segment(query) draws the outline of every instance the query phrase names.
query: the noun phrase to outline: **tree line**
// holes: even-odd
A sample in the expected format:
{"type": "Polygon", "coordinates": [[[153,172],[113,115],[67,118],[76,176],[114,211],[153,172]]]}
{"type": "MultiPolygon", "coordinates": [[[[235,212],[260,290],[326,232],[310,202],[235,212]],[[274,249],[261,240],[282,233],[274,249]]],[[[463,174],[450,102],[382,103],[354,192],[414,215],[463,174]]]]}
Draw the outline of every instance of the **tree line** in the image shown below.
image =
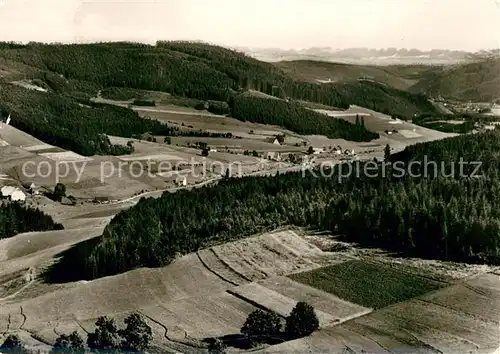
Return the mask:
{"type": "Polygon", "coordinates": [[[231,101],[231,116],[240,120],[266,124],[277,125],[285,128],[297,133],[307,135],[320,134],[325,135],[330,138],[339,138],[352,141],[369,141],[378,138],[379,134],[368,131],[363,124],[352,124],[344,120],[333,118],[306,108],[298,103],[281,100],[275,100],[247,95],[237,95],[231,101]]]}
{"type": "MultiPolygon", "coordinates": [[[[437,166],[428,168],[428,174],[415,177],[407,173],[401,176],[387,172],[382,163],[375,164],[377,176],[353,173],[346,178],[346,170],[349,165],[373,163],[348,162],[325,170],[325,176],[299,172],[266,177],[229,178],[213,186],[164,194],[160,199],[141,199],[137,205],[118,214],[105,229],[103,235],[62,257],[61,266],[65,273],[54,268],[53,276],[63,281],[68,268],[73,269],[71,277],[81,279],[91,279],[123,272],[139,267],[154,267],[167,265],[180,254],[185,254],[215,244],[226,242],[286,225],[294,225],[321,229],[344,235],[347,240],[423,257],[471,262],[498,262],[500,223],[500,161],[497,152],[500,148],[499,133],[492,133],[453,138],[409,147],[402,153],[390,156],[390,160],[405,162],[435,160],[437,166]],[[458,164],[461,158],[470,161],[482,161],[481,178],[458,176],[458,164]],[[447,178],[452,167],[456,163],[457,174],[447,178]],[[444,164],[441,172],[441,160],[444,164]]],[[[469,164],[464,171],[470,174],[476,168],[469,164]]]]}
{"type": "Polygon", "coordinates": [[[64,229],[62,225],[53,221],[52,217],[44,213],[37,209],[23,206],[17,203],[2,203],[0,206],[0,239],[11,237],[17,234],[22,233],[36,231],[42,231],[59,230],[64,229]]]}
{"type": "MultiPolygon", "coordinates": [[[[144,353],[149,347],[153,337],[151,328],[140,314],[134,313],[125,318],[124,323],[126,327],[119,329],[114,319],[106,316],[102,316],[98,318],[95,324],[96,327],[94,332],[88,333],[86,343],[88,349],[95,353],[99,352],[114,353],[144,353]]],[[[76,330],[69,334],[62,334],[58,336],[51,352],[52,354],[59,353],[87,353],[86,347],[83,339],[76,330]]],[[[16,353],[31,353],[25,347],[17,334],[9,334],[0,347],[1,352],[16,353]]]]}

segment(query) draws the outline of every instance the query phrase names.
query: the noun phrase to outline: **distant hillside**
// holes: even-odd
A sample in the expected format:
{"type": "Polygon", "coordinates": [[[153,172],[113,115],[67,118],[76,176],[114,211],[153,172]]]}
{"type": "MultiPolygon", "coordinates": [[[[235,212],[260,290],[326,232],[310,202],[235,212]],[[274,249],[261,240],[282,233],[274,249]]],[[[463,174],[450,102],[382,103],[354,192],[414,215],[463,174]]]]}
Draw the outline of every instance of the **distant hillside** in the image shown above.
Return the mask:
{"type": "Polygon", "coordinates": [[[463,51],[445,50],[436,49],[428,51],[422,51],[415,49],[406,49],[388,48],[384,49],[362,48],[357,48],[335,49],[328,47],[321,48],[315,47],[298,50],[290,49],[288,50],[276,48],[248,48],[242,47],[238,49],[258,59],[272,62],[298,60],[309,60],[346,63],[360,65],[413,65],[417,64],[434,65],[447,65],[465,62],[469,59],[478,55],[484,55],[484,52],[476,53],[471,53],[463,51]]]}
{"type": "Polygon", "coordinates": [[[490,58],[480,61],[464,64],[445,67],[425,73],[420,81],[409,89],[415,93],[423,93],[435,97],[440,95],[444,98],[454,99],[467,101],[488,102],[500,100],[500,58],[490,58]]]}
{"type": "Polygon", "coordinates": [[[238,52],[224,48],[201,43],[181,42],[158,42],[155,46],[133,43],[109,43],[69,45],[45,45],[41,44],[17,45],[6,43],[0,44],[0,55],[5,66],[3,70],[7,71],[15,64],[15,69],[30,68],[30,72],[24,75],[43,82],[52,90],[56,92],[81,96],[95,95],[99,89],[111,87],[121,87],[168,92],[175,95],[198,99],[228,101],[235,93],[251,89],[282,98],[287,97],[340,107],[347,107],[351,104],[361,105],[393,115],[411,116],[417,113],[425,114],[435,112],[434,106],[428,104],[424,97],[407,93],[370,82],[348,82],[335,85],[306,82],[288,74],[278,66],[263,62],[238,52]],[[31,69],[36,67],[38,71],[34,75],[31,69]]]}
{"type": "Polygon", "coordinates": [[[423,65],[419,66],[380,66],[358,65],[307,60],[298,60],[296,61],[284,61],[276,63],[278,67],[295,79],[315,82],[323,82],[327,81],[338,82],[348,82],[362,79],[371,80],[386,84],[400,90],[405,90],[414,85],[417,84],[422,74],[435,68],[423,65]]]}

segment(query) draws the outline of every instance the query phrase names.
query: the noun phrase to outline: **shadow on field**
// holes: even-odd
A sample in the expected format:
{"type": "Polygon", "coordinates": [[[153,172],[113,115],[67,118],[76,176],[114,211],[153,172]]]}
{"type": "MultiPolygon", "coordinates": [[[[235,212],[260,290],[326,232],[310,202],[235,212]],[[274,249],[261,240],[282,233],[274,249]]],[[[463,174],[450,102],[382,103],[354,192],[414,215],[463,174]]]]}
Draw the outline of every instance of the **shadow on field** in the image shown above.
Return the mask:
{"type": "Polygon", "coordinates": [[[43,272],[42,276],[45,282],[50,283],[64,283],[82,280],[90,280],[93,278],[88,273],[86,265],[84,263],[87,256],[99,241],[101,236],[97,236],[97,237],[78,243],[66,250],[56,255],[57,261],[43,272]]]}
{"type": "Polygon", "coordinates": [[[209,346],[213,345],[217,339],[221,341],[226,347],[232,347],[238,349],[244,350],[248,350],[254,348],[256,344],[276,345],[290,340],[295,339],[284,333],[271,336],[253,336],[250,340],[246,335],[240,334],[231,334],[216,338],[206,338],[201,341],[209,346]]]}

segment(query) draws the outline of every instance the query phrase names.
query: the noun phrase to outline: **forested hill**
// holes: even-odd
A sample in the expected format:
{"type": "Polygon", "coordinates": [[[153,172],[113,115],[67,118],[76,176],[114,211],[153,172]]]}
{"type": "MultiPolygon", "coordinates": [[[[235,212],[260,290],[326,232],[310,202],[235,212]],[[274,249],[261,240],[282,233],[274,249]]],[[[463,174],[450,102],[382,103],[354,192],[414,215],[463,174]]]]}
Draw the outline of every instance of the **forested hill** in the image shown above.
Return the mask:
{"type": "Polygon", "coordinates": [[[73,98],[51,92],[41,92],[33,90],[27,90],[16,85],[0,83],[0,118],[11,115],[13,126],[28,133],[45,142],[88,156],[99,154],[108,155],[117,155],[130,153],[130,146],[112,145],[106,134],[127,137],[148,132],[161,135],[173,134],[174,130],[155,120],[143,119],[135,112],[129,109],[112,105],[98,104],[85,100],[83,105],[73,98]]]}
{"type": "Polygon", "coordinates": [[[54,222],[52,218],[37,209],[22,206],[16,203],[0,204],[0,239],[11,237],[17,234],[26,232],[37,231],[42,231],[57,230],[64,229],[62,225],[54,222]]]}
{"type": "Polygon", "coordinates": [[[468,161],[488,161],[487,165],[479,171],[484,177],[463,177],[457,174],[450,176],[418,176],[406,174],[399,176],[379,171],[378,178],[373,178],[373,168],[369,173],[340,178],[338,167],[342,168],[345,176],[346,166],[336,167],[333,174],[327,173],[324,178],[307,172],[304,178],[301,172],[267,177],[249,177],[227,180],[215,186],[178,192],[174,194],[166,193],[159,199],[143,199],[135,206],[118,214],[106,228],[102,237],[83,247],[76,248],[62,258],[61,268],[65,270],[58,275],[71,273],[71,277],[88,279],[119,273],[142,266],[161,266],[167,264],[180,254],[191,252],[215,243],[225,242],[286,225],[294,225],[330,230],[334,233],[344,235],[347,240],[398,251],[410,255],[460,261],[478,261],[500,263],[500,187],[499,168],[500,136],[498,132],[464,136],[417,145],[391,158],[404,164],[410,161],[434,161],[448,165],[465,155],[468,161]]]}
{"type": "Polygon", "coordinates": [[[433,97],[441,96],[445,98],[465,101],[486,102],[496,101],[500,102],[500,58],[490,58],[482,60],[448,67],[444,67],[439,70],[434,70],[427,72],[419,82],[409,89],[412,92],[424,93],[433,97]]]}
{"type": "Polygon", "coordinates": [[[348,107],[351,103],[393,115],[412,117],[415,113],[426,114],[436,113],[434,108],[423,95],[411,94],[375,82],[356,81],[339,84],[320,84],[296,81],[272,64],[259,61],[237,52],[220,47],[201,43],[179,42],[158,42],[156,46],[142,44],[122,43],[76,44],[72,45],[46,44],[35,44],[21,45],[5,43],[0,44],[0,58],[12,65],[19,62],[30,69],[30,75],[43,82],[54,91],[72,91],[94,96],[98,90],[109,87],[126,87],[167,92],[177,95],[206,100],[210,99],[226,101],[236,92],[248,89],[253,89],[279,97],[287,97],[321,103],[337,107],[348,107]]]}

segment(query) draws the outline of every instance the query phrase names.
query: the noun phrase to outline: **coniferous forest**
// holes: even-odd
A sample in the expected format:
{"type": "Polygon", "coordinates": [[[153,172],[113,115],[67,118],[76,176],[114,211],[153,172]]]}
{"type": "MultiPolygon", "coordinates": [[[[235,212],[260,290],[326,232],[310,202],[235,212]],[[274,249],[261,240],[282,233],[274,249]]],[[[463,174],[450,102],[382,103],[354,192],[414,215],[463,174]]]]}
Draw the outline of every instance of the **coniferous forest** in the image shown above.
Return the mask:
{"type": "Polygon", "coordinates": [[[413,177],[379,172],[377,179],[363,174],[358,177],[354,174],[339,181],[338,175],[347,165],[336,166],[331,177],[315,177],[308,171],[303,177],[301,172],[267,177],[250,177],[229,179],[215,186],[164,194],[160,199],[143,199],[135,206],[118,214],[107,227],[101,237],[63,257],[62,264],[73,267],[75,276],[89,279],[119,273],[142,266],[152,267],[166,265],[179,255],[194,251],[212,244],[225,242],[284,225],[294,225],[321,229],[345,236],[346,240],[381,247],[408,255],[471,262],[479,261],[498,263],[500,242],[500,160],[497,155],[500,148],[499,132],[471,135],[411,146],[401,153],[391,156],[392,162],[435,161],[439,169],[442,161],[446,173],[462,158],[466,161],[484,161],[478,172],[474,166],[464,167],[464,173],[476,172],[477,177],[464,177],[457,174],[446,177],[441,174],[413,177]]]}
{"type": "Polygon", "coordinates": [[[350,123],[341,119],[336,119],[303,107],[302,105],[296,103],[244,95],[238,95],[231,101],[233,117],[245,121],[268,124],[277,125],[303,135],[322,134],[331,138],[339,138],[352,141],[369,141],[380,137],[377,133],[369,132],[363,125],[350,123]]]}
{"type": "Polygon", "coordinates": [[[147,132],[158,135],[169,135],[174,131],[159,121],[140,118],[137,113],[129,109],[122,107],[85,101],[81,103],[70,97],[53,93],[47,93],[30,90],[12,85],[0,85],[0,114],[5,117],[11,113],[11,125],[43,141],[87,156],[96,155],[118,155],[130,153],[130,147],[111,144],[106,134],[124,137],[130,137],[134,134],[141,134],[147,132]]]}
{"type": "Polygon", "coordinates": [[[0,239],[11,237],[17,234],[26,232],[37,231],[59,230],[64,229],[62,225],[54,222],[52,218],[37,209],[22,206],[16,203],[0,204],[0,239]]]}
{"type": "Polygon", "coordinates": [[[437,114],[436,110],[424,95],[408,93],[375,82],[363,81],[324,84],[296,81],[272,64],[263,62],[232,50],[202,43],[186,42],[169,42],[161,41],[154,45],[131,43],[107,43],[63,45],[34,43],[23,45],[8,43],[0,43],[0,58],[28,65],[34,72],[38,80],[43,82],[55,92],[71,92],[75,94],[95,96],[98,90],[113,87],[121,87],[168,92],[174,95],[203,100],[229,101],[235,92],[252,89],[281,98],[286,97],[320,103],[342,108],[347,108],[351,103],[389,114],[406,117],[413,117],[415,113],[422,114],[437,114]]]}

